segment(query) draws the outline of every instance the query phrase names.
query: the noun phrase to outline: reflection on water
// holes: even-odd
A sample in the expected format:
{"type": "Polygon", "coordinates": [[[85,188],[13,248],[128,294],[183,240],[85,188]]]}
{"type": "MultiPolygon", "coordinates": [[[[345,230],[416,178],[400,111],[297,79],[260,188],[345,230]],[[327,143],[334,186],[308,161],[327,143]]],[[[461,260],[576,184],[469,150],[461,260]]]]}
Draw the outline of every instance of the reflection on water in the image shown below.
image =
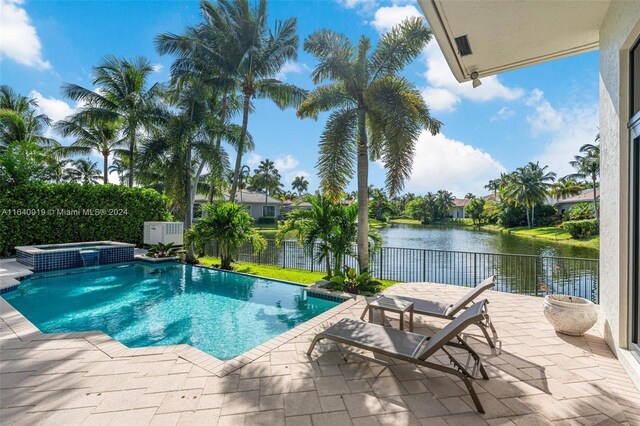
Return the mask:
{"type": "Polygon", "coordinates": [[[453,226],[435,226],[392,224],[380,231],[384,240],[384,247],[395,247],[490,253],[523,254],[562,257],[598,258],[599,252],[594,249],[561,244],[548,240],[517,236],[510,234],[491,231],[475,230],[467,227],[453,226]]]}

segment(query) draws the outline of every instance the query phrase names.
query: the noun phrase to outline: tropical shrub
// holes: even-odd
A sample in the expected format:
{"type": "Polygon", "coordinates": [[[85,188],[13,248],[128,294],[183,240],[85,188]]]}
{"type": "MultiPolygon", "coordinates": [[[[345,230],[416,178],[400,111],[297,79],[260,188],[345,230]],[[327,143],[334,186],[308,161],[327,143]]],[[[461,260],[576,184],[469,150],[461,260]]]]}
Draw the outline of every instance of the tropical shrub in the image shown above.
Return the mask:
{"type": "Polygon", "coordinates": [[[131,188],[113,185],[84,185],[76,183],[53,184],[41,182],[35,182],[17,186],[10,186],[0,191],[0,257],[12,254],[15,246],[27,245],[109,240],[143,245],[143,222],[148,221],[167,221],[172,219],[166,198],[154,190],[142,188],[131,188]]]}
{"type": "Polygon", "coordinates": [[[501,208],[500,203],[494,200],[490,200],[485,202],[483,214],[485,219],[488,223],[494,224],[498,223],[499,217],[501,212],[501,208]]]}
{"type": "Polygon", "coordinates": [[[374,279],[367,270],[359,275],[355,269],[345,265],[344,267],[344,271],[339,271],[329,280],[330,284],[327,288],[337,291],[343,291],[354,294],[371,295],[379,291],[382,283],[374,279]]]}
{"type": "Polygon", "coordinates": [[[498,216],[498,224],[503,227],[506,228],[518,227],[527,225],[527,216],[526,211],[524,207],[517,207],[511,204],[506,203],[501,204],[500,212],[498,216]]]}
{"type": "Polygon", "coordinates": [[[594,205],[590,203],[578,203],[570,208],[566,214],[566,216],[569,220],[573,221],[591,219],[595,217],[595,212],[594,205]]]}
{"type": "Polygon", "coordinates": [[[598,221],[595,219],[587,219],[589,220],[567,221],[563,223],[563,228],[574,238],[585,238],[589,236],[596,235],[598,234],[598,221]]]}
{"type": "Polygon", "coordinates": [[[545,204],[537,206],[535,210],[535,222],[537,226],[550,226],[555,225],[558,221],[558,214],[557,209],[550,205],[545,204]]]}
{"type": "Polygon", "coordinates": [[[164,258],[169,257],[176,256],[179,250],[177,247],[173,247],[174,243],[172,242],[166,244],[160,243],[150,246],[146,254],[147,257],[160,258],[164,258]]]}
{"type": "Polygon", "coordinates": [[[232,202],[219,201],[214,203],[203,205],[203,216],[195,222],[185,235],[185,244],[193,244],[202,250],[205,245],[214,241],[218,242],[222,269],[231,270],[233,258],[245,243],[251,243],[254,253],[258,253],[266,248],[266,240],[257,230],[252,227],[253,219],[245,207],[232,202]]]}

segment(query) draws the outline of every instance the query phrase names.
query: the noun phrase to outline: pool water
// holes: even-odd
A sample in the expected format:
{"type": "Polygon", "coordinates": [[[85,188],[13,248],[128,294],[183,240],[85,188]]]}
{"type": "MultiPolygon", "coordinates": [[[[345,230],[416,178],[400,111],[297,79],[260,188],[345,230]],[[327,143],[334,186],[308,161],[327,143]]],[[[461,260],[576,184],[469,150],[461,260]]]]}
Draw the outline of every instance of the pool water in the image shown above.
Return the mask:
{"type": "Polygon", "coordinates": [[[231,359],[304,322],[338,305],[338,302],[307,296],[302,286],[182,264],[149,265],[137,263],[104,266],[85,270],[80,269],[36,274],[19,285],[17,289],[3,295],[6,300],[42,331],[46,333],[100,330],[129,347],[139,347],[178,344],[189,344],[222,360],[231,359]]]}

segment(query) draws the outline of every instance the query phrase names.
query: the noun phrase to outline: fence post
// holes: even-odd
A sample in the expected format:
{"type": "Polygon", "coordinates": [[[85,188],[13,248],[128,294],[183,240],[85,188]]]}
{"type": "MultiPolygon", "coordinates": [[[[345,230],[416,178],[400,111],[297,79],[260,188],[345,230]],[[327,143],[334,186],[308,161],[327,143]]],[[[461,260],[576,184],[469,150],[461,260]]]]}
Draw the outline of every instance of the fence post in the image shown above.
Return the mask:
{"type": "Polygon", "coordinates": [[[477,275],[477,253],[474,253],[474,278],[473,287],[477,286],[478,282],[477,275]]]}
{"type": "Polygon", "coordinates": [[[426,282],[426,250],[423,249],[422,251],[422,255],[423,277],[423,282],[426,282]]]}
{"type": "Polygon", "coordinates": [[[539,257],[535,257],[535,262],[534,269],[535,267],[534,280],[534,287],[535,295],[538,296],[538,285],[539,277],[538,275],[539,257]]]}
{"type": "Polygon", "coordinates": [[[311,272],[314,272],[314,252],[315,244],[312,244],[311,249],[311,272]]]}
{"type": "Polygon", "coordinates": [[[286,268],[286,250],[287,242],[285,239],[283,246],[283,268],[286,268]]]}
{"type": "Polygon", "coordinates": [[[383,252],[384,248],[380,246],[379,263],[380,267],[379,278],[383,278],[382,273],[383,275],[383,262],[382,264],[383,258],[383,252]]]}

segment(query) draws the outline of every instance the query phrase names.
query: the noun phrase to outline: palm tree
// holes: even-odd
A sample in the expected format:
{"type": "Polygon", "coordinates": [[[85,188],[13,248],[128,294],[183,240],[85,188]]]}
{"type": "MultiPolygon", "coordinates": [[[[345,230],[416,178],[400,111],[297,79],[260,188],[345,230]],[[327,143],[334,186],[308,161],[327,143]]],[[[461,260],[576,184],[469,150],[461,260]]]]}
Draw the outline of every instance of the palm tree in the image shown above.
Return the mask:
{"type": "Polygon", "coordinates": [[[226,87],[239,90],[242,98],[242,123],[241,132],[237,147],[237,153],[230,195],[230,200],[234,200],[238,187],[239,174],[246,143],[249,114],[252,108],[251,101],[254,97],[270,99],[281,109],[291,106],[298,107],[307,93],[296,86],[284,83],[274,78],[286,62],[297,58],[298,39],[296,18],[290,18],[284,21],[277,21],[273,29],[268,28],[266,0],[259,0],[257,7],[251,7],[248,0],[220,0],[216,4],[206,1],[201,2],[201,9],[207,25],[200,28],[202,32],[212,43],[208,52],[216,63],[218,75],[224,80],[226,87]]]}
{"type": "MultiPolygon", "coordinates": [[[[571,178],[590,179],[593,186],[593,202],[596,219],[599,221],[599,211],[597,199],[597,182],[600,172],[600,144],[585,144],[580,148],[580,152],[584,155],[576,155],[573,161],[570,162],[571,166],[575,168],[577,172],[567,177],[571,178]]],[[[596,137],[595,141],[598,142],[600,136],[599,133],[596,137]]]]}
{"type": "Polygon", "coordinates": [[[304,176],[296,176],[293,181],[291,185],[293,190],[298,192],[298,196],[300,196],[305,192],[308,190],[309,183],[305,178],[304,176]]]}
{"type": "Polygon", "coordinates": [[[97,162],[91,162],[90,160],[80,159],[71,162],[72,167],[65,169],[65,180],[84,183],[91,183],[98,184],[103,175],[97,166],[97,162]]]}
{"type": "Polygon", "coordinates": [[[497,193],[501,186],[501,180],[499,179],[492,179],[483,187],[486,189],[493,192],[495,198],[496,197],[497,199],[497,193]]]}
{"type": "Polygon", "coordinates": [[[140,131],[150,129],[162,120],[163,111],[157,102],[158,87],[154,85],[147,89],[147,82],[153,70],[151,63],[144,58],[138,57],[131,61],[110,56],[104,59],[94,70],[93,84],[98,87],[96,91],[73,84],[65,84],[62,89],[64,94],[71,99],[85,102],[89,105],[78,113],[79,118],[101,119],[121,122],[124,135],[128,142],[128,163],[130,167],[129,180],[128,184],[132,188],[134,181],[134,171],[136,167],[135,156],[140,131]]]}
{"type": "Polygon", "coordinates": [[[186,234],[186,241],[189,245],[194,244],[203,246],[214,241],[218,241],[222,269],[231,270],[233,258],[244,244],[249,243],[252,247],[255,254],[266,248],[266,242],[263,236],[252,226],[253,220],[245,206],[229,202],[219,201],[212,204],[204,204],[203,209],[203,215],[186,234]]]}
{"type": "Polygon", "coordinates": [[[108,172],[115,172],[118,177],[120,185],[124,183],[127,178],[128,180],[127,174],[129,171],[129,167],[125,159],[119,159],[117,158],[112,161],[112,164],[108,168],[108,172]]]}
{"type": "Polygon", "coordinates": [[[552,184],[549,194],[555,198],[557,203],[561,199],[573,196],[579,194],[583,191],[583,187],[575,181],[567,177],[558,179],[560,180],[552,184]]]}
{"type": "Polygon", "coordinates": [[[87,116],[81,113],[57,122],[54,127],[58,133],[65,137],[74,136],[78,139],[69,146],[59,148],[61,152],[67,155],[88,155],[93,151],[99,152],[103,157],[103,183],[108,184],[109,162],[109,156],[116,154],[120,156],[126,155],[126,151],[121,148],[125,145],[126,141],[119,138],[119,123],[114,121],[94,120],[88,120],[87,116]]]}
{"type": "Polygon", "coordinates": [[[268,196],[278,190],[282,186],[281,177],[278,171],[275,167],[274,162],[268,159],[266,159],[261,161],[258,167],[254,171],[254,175],[252,178],[252,184],[255,189],[265,191],[265,203],[267,202],[268,196]]]}
{"type": "Polygon", "coordinates": [[[436,219],[441,220],[446,218],[451,210],[455,206],[454,202],[454,198],[452,193],[445,190],[440,190],[435,194],[436,214],[436,219]]]}
{"type": "Polygon", "coordinates": [[[543,202],[549,193],[551,185],[557,175],[553,172],[547,172],[548,166],[540,167],[538,163],[531,162],[524,166],[519,168],[511,174],[510,181],[505,190],[505,195],[509,201],[516,205],[525,207],[528,227],[531,228],[535,223],[535,206],[543,202]]]}
{"type": "Polygon", "coordinates": [[[25,143],[30,142],[45,147],[57,146],[56,140],[43,136],[44,129],[52,123],[49,117],[44,114],[39,114],[35,111],[38,106],[37,100],[17,94],[13,89],[6,85],[0,85],[0,149],[14,143],[25,143]]]}
{"type": "Polygon", "coordinates": [[[317,165],[322,187],[332,198],[337,200],[353,175],[353,162],[357,162],[358,211],[358,258],[360,272],[367,270],[369,265],[368,242],[368,159],[382,160],[387,170],[386,186],[392,196],[401,190],[411,170],[414,154],[414,145],[423,127],[435,135],[442,124],[431,116],[423,98],[414,85],[397,74],[419,54],[432,37],[431,32],[418,17],[404,21],[383,36],[377,46],[370,54],[371,45],[370,40],[362,36],[356,48],[347,37],[330,30],[320,30],[309,36],[304,43],[304,50],[317,57],[320,61],[312,73],[314,84],[329,80],[331,84],[318,87],[307,97],[298,110],[298,116],[316,118],[320,112],[332,110],[320,140],[320,157],[317,165]]]}
{"type": "Polygon", "coordinates": [[[477,197],[472,193],[467,193],[464,197],[464,199],[471,200],[477,197]]]}

